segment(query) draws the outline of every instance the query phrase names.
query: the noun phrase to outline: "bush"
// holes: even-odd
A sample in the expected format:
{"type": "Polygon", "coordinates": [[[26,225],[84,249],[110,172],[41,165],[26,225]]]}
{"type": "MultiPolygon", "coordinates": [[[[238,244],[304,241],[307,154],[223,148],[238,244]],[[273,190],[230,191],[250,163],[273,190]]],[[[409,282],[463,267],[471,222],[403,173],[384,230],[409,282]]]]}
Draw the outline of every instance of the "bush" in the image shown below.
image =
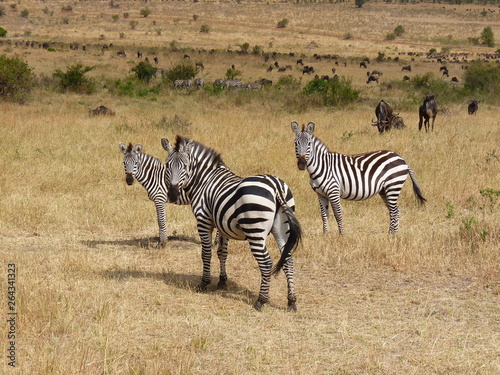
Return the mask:
{"type": "Polygon", "coordinates": [[[203,24],[202,26],[201,24],[200,31],[200,32],[204,33],[208,33],[210,32],[210,28],[209,25],[203,24]]]}
{"type": "Polygon", "coordinates": [[[7,33],[7,30],[6,30],[1,27],[0,28],[0,37],[6,37],[7,33]]]}
{"type": "Polygon", "coordinates": [[[226,70],[225,78],[228,80],[233,80],[241,77],[242,76],[242,72],[238,70],[230,68],[226,70]]]}
{"type": "Polygon", "coordinates": [[[178,79],[190,79],[194,78],[197,73],[197,69],[193,65],[181,63],[173,67],[165,72],[164,76],[164,80],[168,81],[173,82],[178,79]]]}
{"type": "Polygon", "coordinates": [[[498,101],[500,98],[500,68],[495,63],[480,62],[470,65],[464,76],[464,89],[470,94],[475,94],[485,96],[498,101]]]}
{"type": "Polygon", "coordinates": [[[394,34],[397,36],[400,36],[404,34],[405,30],[403,26],[402,25],[398,25],[394,30],[394,34]]]}
{"type": "Polygon", "coordinates": [[[289,20],[285,18],[281,20],[277,23],[277,28],[286,28],[289,22],[289,20]]]}
{"type": "Polygon", "coordinates": [[[138,79],[147,83],[154,77],[157,71],[157,68],[153,67],[149,62],[141,61],[140,63],[130,70],[136,75],[138,79]]]}
{"type": "Polygon", "coordinates": [[[355,0],[355,3],[356,7],[361,8],[362,8],[362,7],[366,2],[368,0],[355,0]]]}
{"type": "Polygon", "coordinates": [[[90,94],[96,92],[96,83],[94,79],[89,78],[85,77],[86,73],[94,69],[94,67],[88,66],[84,66],[80,63],[73,65],[68,67],[66,73],[60,70],[56,70],[53,74],[53,76],[60,79],[60,85],[63,90],[67,90],[80,93],[85,93],[90,94]]]}
{"type": "Polygon", "coordinates": [[[352,88],[352,81],[343,77],[335,78],[331,80],[315,79],[309,82],[303,89],[302,94],[308,96],[313,95],[321,98],[324,105],[340,108],[356,101],[359,96],[360,92],[352,88]]]}
{"type": "Polygon", "coordinates": [[[385,38],[387,40],[392,40],[396,39],[396,34],[393,32],[389,33],[388,33],[385,38]]]}
{"type": "Polygon", "coordinates": [[[7,100],[21,102],[25,102],[27,99],[36,82],[34,73],[27,63],[17,58],[9,58],[4,55],[0,56],[0,97],[7,100]]]}
{"type": "Polygon", "coordinates": [[[148,88],[145,83],[141,81],[134,77],[129,77],[124,80],[118,80],[114,82],[114,91],[119,94],[131,97],[142,98],[147,96],[151,93],[152,94],[157,94],[160,92],[155,88],[148,88]]]}
{"type": "Polygon", "coordinates": [[[485,27],[482,32],[481,34],[481,38],[482,44],[486,45],[489,47],[494,47],[495,45],[494,36],[493,31],[491,27],[485,27]]]}
{"type": "Polygon", "coordinates": [[[28,18],[29,15],[29,11],[27,9],[23,9],[25,10],[22,10],[20,14],[22,18],[28,18]]]}
{"type": "Polygon", "coordinates": [[[152,12],[149,8],[145,8],[141,10],[140,13],[143,17],[148,17],[152,12]]]}

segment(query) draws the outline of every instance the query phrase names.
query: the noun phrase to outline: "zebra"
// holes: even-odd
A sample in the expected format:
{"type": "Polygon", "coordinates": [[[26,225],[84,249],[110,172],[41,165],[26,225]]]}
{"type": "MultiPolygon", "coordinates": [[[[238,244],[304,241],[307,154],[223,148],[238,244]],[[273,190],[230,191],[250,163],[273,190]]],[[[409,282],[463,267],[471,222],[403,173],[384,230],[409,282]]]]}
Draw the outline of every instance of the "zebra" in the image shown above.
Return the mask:
{"type": "Polygon", "coordinates": [[[205,86],[205,80],[202,78],[197,78],[196,80],[195,78],[194,85],[199,89],[205,86]]]}
{"type": "Polygon", "coordinates": [[[222,85],[224,86],[222,87],[229,89],[234,88],[232,89],[237,89],[241,88],[241,80],[225,80],[222,85]]]}
{"type": "Polygon", "coordinates": [[[126,183],[131,186],[134,182],[134,178],[146,189],[149,199],[154,202],[156,208],[159,230],[159,238],[158,247],[164,247],[167,239],[166,232],[166,225],[165,204],[171,202],[181,205],[188,205],[189,201],[183,191],[175,200],[169,201],[164,177],[165,173],[165,165],[158,159],[142,152],[142,145],[138,144],[134,146],[130,143],[127,147],[124,143],[119,143],[119,149],[124,155],[124,164],[126,176],[126,183]]]}
{"type": "Polygon", "coordinates": [[[179,89],[188,88],[192,87],[193,83],[192,80],[183,80],[179,79],[174,81],[174,89],[179,89]]]}
{"type": "Polygon", "coordinates": [[[345,155],[329,151],[324,143],[313,135],[315,124],[311,122],[300,130],[298,124],[294,120],[291,124],[292,131],[296,134],[295,147],[298,168],[309,172],[311,186],[318,196],[323,224],[323,232],[328,233],[328,205],[331,204],[340,234],[344,234],[341,211],[340,199],[353,200],[365,200],[378,193],[382,198],[389,211],[390,221],[389,234],[396,234],[399,228],[400,212],[397,201],[408,174],[412,179],[414,193],[421,205],[425,204],[426,200],[422,195],[413,171],[407,164],[402,157],[391,151],[384,150],[355,155],[345,155]]]}
{"type": "Polygon", "coordinates": [[[219,168],[223,162],[220,154],[191,139],[177,136],[175,148],[167,139],[162,138],[162,145],[168,153],[165,176],[169,200],[176,200],[179,193],[184,190],[191,203],[202,245],[203,277],[197,288],[198,293],[205,291],[210,283],[211,235],[215,227],[219,231],[220,240],[217,252],[220,263],[220,273],[218,289],[226,287],[227,275],[225,265],[227,257],[228,239],[248,240],[252,253],[257,261],[261,274],[261,282],[259,296],[254,305],[255,310],[261,310],[263,305],[269,301],[269,291],[271,274],[277,274],[282,268],[286,276],[288,288],[288,310],[296,311],[296,298],[293,276],[294,271],[292,254],[301,240],[301,227],[295,215],[295,203],[290,188],[277,177],[269,175],[257,175],[245,178],[239,177],[228,168],[219,168]],[[266,238],[271,232],[274,237],[282,254],[273,270],[273,263],[266,247],[266,238]]]}

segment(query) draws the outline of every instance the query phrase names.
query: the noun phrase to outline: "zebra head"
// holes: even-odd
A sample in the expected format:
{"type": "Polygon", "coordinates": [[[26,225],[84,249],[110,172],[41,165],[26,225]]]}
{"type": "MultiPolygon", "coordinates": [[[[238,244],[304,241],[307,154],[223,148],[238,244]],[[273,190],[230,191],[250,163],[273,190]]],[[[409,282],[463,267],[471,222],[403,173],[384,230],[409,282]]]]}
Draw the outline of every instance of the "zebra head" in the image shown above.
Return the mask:
{"type": "Polygon", "coordinates": [[[180,190],[186,186],[189,176],[190,160],[191,142],[188,140],[184,143],[177,142],[175,149],[172,145],[166,138],[162,138],[162,147],[169,153],[166,161],[165,182],[168,190],[167,195],[170,202],[176,202],[178,199],[180,194],[180,190]]]}
{"type": "Polygon", "coordinates": [[[142,145],[138,144],[134,146],[130,143],[126,147],[124,143],[120,143],[119,146],[120,151],[124,154],[124,164],[126,176],[126,183],[131,186],[134,182],[134,177],[138,174],[140,167],[140,160],[139,155],[142,151],[142,145]]]}
{"type": "Polygon", "coordinates": [[[313,135],[312,134],[314,130],[315,126],[314,122],[310,122],[307,126],[303,126],[301,131],[299,130],[299,126],[297,122],[293,121],[291,124],[292,131],[296,134],[295,143],[295,148],[296,156],[298,160],[297,165],[300,170],[305,170],[307,166],[307,163],[310,158],[311,154],[311,147],[313,135]]]}

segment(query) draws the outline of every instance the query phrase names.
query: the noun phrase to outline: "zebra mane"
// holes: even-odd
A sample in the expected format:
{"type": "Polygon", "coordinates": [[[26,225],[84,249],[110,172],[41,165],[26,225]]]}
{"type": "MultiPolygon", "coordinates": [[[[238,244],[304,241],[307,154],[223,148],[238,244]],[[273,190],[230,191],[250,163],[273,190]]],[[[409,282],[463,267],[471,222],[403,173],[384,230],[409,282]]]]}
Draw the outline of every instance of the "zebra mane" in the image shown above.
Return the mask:
{"type": "Polygon", "coordinates": [[[127,152],[131,152],[133,147],[132,143],[129,143],[127,147],[127,151],[126,149],[127,152]]]}
{"type": "Polygon", "coordinates": [[[176,139],[175,150],[177,153],[180,149],[184,149],[186,146],[190,146],[191,152],[197,155],[203,155],[203,159],[208,162],[206,164],[214,168],[218,168],[219,166],[223,165],[222,157],[220,153],[211,148],[207,147],[200,143],[194,140],[184,137],[177,135],[176,139]]]}
{"type": "Polygon", "coordinates": [[[329,153],[331,153],[328,146],[320,139],[317,137],[313,135],[312,136],[312,142],[318,150],[325,151],[329,153]]]}

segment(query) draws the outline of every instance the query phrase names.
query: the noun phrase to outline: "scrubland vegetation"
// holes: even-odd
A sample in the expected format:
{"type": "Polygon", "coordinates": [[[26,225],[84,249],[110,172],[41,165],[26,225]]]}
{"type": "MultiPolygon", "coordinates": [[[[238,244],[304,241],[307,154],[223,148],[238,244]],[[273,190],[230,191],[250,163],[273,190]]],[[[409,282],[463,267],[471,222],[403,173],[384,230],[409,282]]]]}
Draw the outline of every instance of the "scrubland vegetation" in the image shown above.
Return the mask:
{"type": "MultiPolygon", "coordinates": [[[[41,2],[1,3],[0,22],[7,36],[0,38],[0,74],[2,81],[0,143],[2,147],[0,191],[0,278],[3,297],[2,372],[20,374],[497,374],[500,370],[500,271],[499,234],[500,170],[500,83],[498,62],[482,57],[496,52],[496,47],[469,43],[488,26],[498,36],[498,10],[491,5],[465,4],[390,4],[367,1],[359,9],[355,3],[153,2],[41,2]],[[271,304],[258,313],[252,307],[261,277],[246,242],[230,242],[228,264],[229,290],[215,292],[215,282],[204,295],[193,292],[201,277],[200,244],[190,207],[167,205],[168,243],[162,250],[154,247],[158,230],[154,206],[140,185],[126,186],[119,142],[142,143],[145,152],[164,160],[161,137],[174,141],[176,134],[189,136],[219,151],[227,165],[242,176],[266,172],[284,179],[293,191],[305,239],[295,255],[298,313],[287,313],[285,275],[271,280],[271,304]],[[362,202],[342,201],[346,234],[340,238],[332,216],[329,234],[323,235],[317,199],[305,174],[297,169],[290,121],[316,122],[316,135],[337,152],[352,154],[386,148],[400,153],[415,172],[428,204],[420,209],[408,181],[400,197],[401,225],[398,236],[388,236],[388,211],[378,197],[362,202]],[[8,366],[7,264],[16,264],[16,368],[8,366]],[[376,104],[382,99],[389,101],[407,126],[381,135],[371,125],[376,104]],[[433,133],[418,132],[418,107],[427,93],[434,94],[440,107],[433,133]],[[228,77],[251,83],[265,77],[274,83],[259,90],[224,90],[211,85],[215,79],[228,77]],[[204,77],[207,83],[203,89],[173,90],[174,78],[204,77]],[[339,75],[336,80],[316,80],[295,63],[300,58],[319,75],[339,75]],[[87,111],[103,104],[117,111],[114,117],[90,117],[87,111]],[[379,83],[366,84],[366,71],[382,70],[379,83]],[[466,106],[471,99],[480,99],[478,114],[469,116],[466,106]],[[266,71],[273,62],[293,67],[284,72],[266,71]],[[403,33],[399,27],[402,9],[408,14],[403,33]],[[26,42],[49,43],[48,48],[26,46],[26,42]],[[335,54],[337,59],[315,59],[314,55],[335,54]],[[436,61],[440,53],[461,58],[436,61]],[[365,57],[371,59],[366,70],[358,65],[365,57]],[[444,64],[451,73],[447,78],[439,70],[444,64]],[[399,35],[388,41],[386,36],[397,29],[399,35]],[[263,53],[277,53],[266,63],[263,53]],[[496,11],[480,14],[487,5],[496,11]],[[409,63],[413,71],[401,71],[409,63]]],[[[268,244],[274,260],[278,257],[277,246],[270,237],[268,244]]],[[[217,277],[218,265],[214,258],[213,277],[217,277]]]]}

